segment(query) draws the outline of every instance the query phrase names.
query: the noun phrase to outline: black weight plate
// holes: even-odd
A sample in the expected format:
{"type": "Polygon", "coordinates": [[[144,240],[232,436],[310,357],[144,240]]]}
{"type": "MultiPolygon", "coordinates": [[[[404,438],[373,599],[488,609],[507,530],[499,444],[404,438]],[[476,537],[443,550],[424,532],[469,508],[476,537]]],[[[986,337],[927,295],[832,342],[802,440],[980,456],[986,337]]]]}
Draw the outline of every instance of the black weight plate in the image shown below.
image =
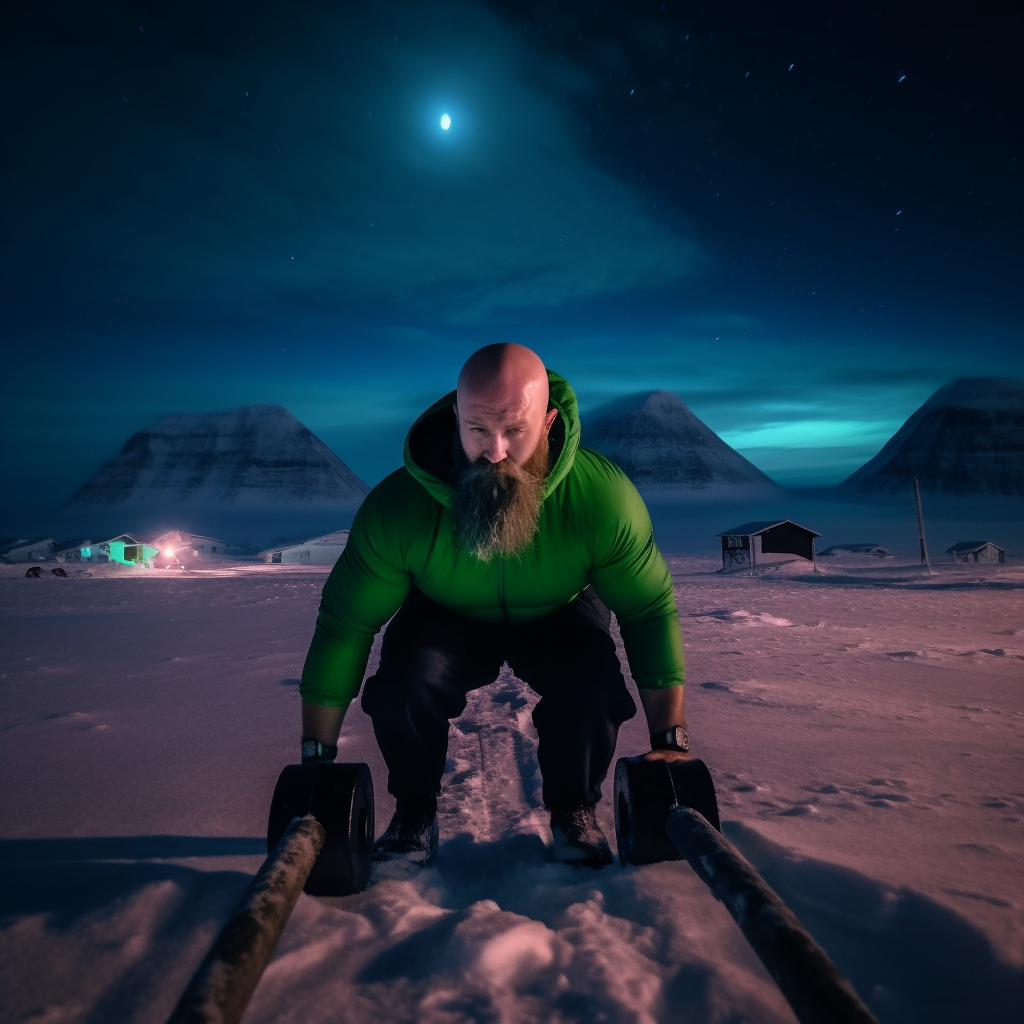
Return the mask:
{"type": "Polygon", "coordinates": [[[637,758],[619,758],[616,765],[614,790],[616,833],[620,863],[625,864],[643,864],[682,859],[665,831],[665,821],[670,810],[677,806],[689,807],[698,811],[720,832],[720,822],[713,780],[704,762],[698,759],[683,761],[647,761],[637,758]]]}
{"type": "Polygon", "coordinates": [[[279,777],[271,805],[268,823],[268,852],[273,849],[293,818],[312,814],[326,830],[326,841],[303,888],[308,895],[341,896],[363,891],[368,883],[375,824],[372,779],[368,766],[363,763],[339,764],[327,763],[287,765],[279,777]]]}

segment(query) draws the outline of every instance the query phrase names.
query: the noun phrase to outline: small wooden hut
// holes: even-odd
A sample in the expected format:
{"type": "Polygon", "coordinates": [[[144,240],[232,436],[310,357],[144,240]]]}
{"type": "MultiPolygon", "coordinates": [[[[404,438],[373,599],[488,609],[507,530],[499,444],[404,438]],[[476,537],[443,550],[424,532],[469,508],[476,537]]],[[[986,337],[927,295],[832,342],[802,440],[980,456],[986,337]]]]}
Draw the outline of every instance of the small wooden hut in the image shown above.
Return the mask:
{"type": "Polygon", "coordinates": [[[815,539],[822,535],[788,520],[749,522],[718,534],[722,541],[723,570],[749,566],[752,572],[757,565],[779,560],[778,558],[764,557],[774,555],[794,555],[815,563],[815,539]]]}
{"type": "Polygon", "coordinates": [[[990,541],[970,541],[968,542],[960,542],[947,549],[947,553],[952,555],[954,562],[967,562],[971,561],[985,563],[1005,563],[1005,550],[997,545],[990,541]]]}

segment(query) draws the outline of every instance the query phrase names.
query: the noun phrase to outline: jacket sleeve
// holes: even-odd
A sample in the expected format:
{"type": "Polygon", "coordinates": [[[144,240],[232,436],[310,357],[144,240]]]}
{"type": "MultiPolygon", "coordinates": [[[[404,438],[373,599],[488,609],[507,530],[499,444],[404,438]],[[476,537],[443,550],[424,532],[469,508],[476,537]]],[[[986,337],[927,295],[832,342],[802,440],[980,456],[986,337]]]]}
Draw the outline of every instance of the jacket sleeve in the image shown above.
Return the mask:
{"type": "Polygon", "coordinates": [[[598,474],[600,486],[595,487],[588,510],[592,516],[593,562],[589,576],[597,595],[616,615],[631,672],[638,687],[642,689],[665,688],[684,684],[685,675],[683,648],[678,614],[669,570],[654,541],[652,524],[644,502],[632,484],[618,468],[603,460],[598,474]]]}
{"type": "Polygon", "coordinates": [[[375,635],[396,612],[411,589],[411,575],[403,568],[400,549],[388,541],[387,502],[378,487],[368,496],[355,517],[347,545],[324,586],[315,632],[302,671],[300,694],[304,701],[326,706],[345,707],[358,694],[375,635]]]}

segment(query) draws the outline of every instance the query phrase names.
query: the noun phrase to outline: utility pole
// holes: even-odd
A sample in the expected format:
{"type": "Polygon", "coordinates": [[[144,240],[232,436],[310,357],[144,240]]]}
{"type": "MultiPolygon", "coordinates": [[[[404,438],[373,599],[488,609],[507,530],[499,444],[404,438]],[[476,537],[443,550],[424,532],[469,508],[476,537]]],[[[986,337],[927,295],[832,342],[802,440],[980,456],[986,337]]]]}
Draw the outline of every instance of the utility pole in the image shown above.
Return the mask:
{"type": "Polygon", "coordinates": [[[914,487],[920,547],[920,553],[921,563],[926,565],[930,574],[934,574],[931,566],[926,544],[924,528],[919,482],[916,477],[914,480],[914,487]]]}

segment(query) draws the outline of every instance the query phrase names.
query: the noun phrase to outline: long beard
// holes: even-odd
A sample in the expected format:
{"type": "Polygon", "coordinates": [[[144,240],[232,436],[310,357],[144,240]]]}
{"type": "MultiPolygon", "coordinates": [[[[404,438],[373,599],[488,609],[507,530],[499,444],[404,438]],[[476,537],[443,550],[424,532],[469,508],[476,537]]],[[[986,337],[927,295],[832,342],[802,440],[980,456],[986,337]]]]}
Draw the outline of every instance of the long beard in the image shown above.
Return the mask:
{"type": "Polygon", "coordinates": [[[460,545],[486,562],[496,555],[513,556],[522,552],[531,544],[537,532],[545,482],[550,460],[548,439],[543,436],[533,454],[521,467],[507,458],[498,463],[481,460],[468,466],[459,476],[455,485],[452,512],[455,534],[460,545]]]}

